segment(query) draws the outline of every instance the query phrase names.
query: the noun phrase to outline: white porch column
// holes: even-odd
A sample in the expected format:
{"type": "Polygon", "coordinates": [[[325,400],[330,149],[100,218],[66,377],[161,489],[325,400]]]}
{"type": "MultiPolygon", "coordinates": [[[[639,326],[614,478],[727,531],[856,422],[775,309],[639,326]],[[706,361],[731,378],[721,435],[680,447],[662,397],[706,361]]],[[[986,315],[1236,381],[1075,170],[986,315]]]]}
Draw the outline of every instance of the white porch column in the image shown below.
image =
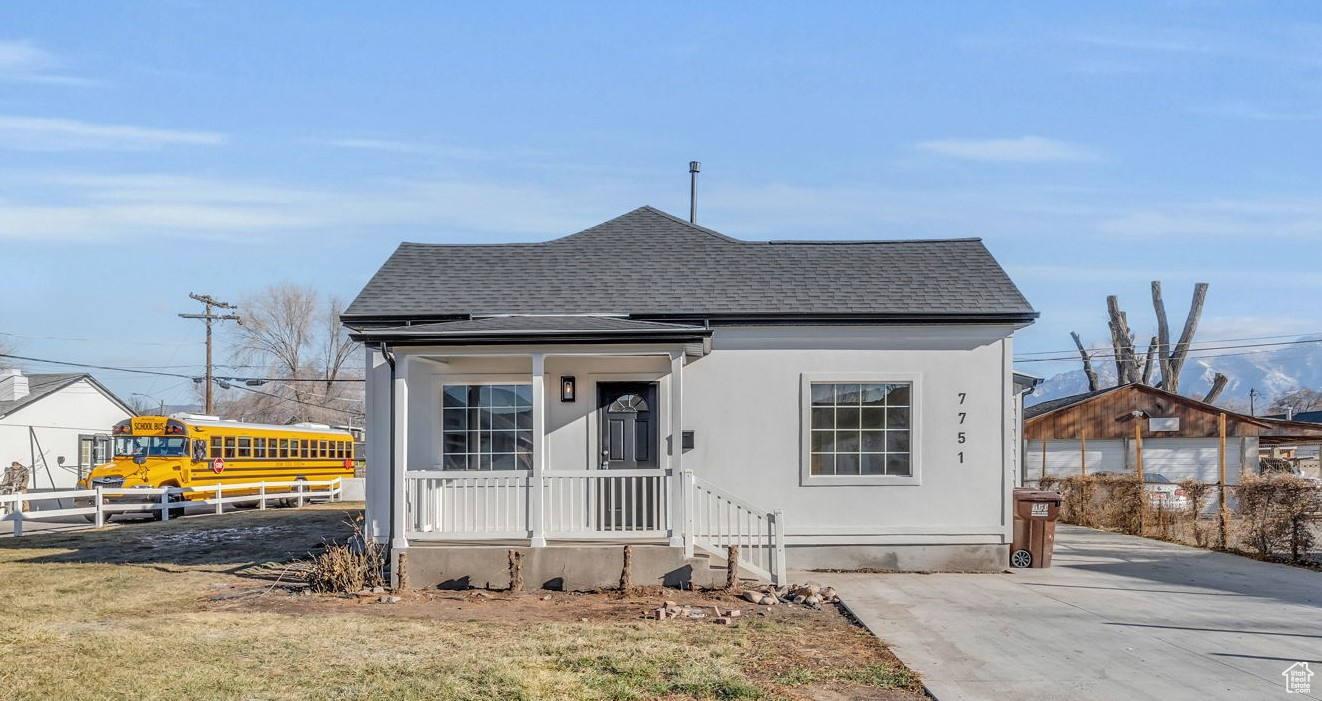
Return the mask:
{"type": "Polygon", "coordinates": [[[545,465],[546,443],[546,390],[544,365],[545,353],[533,353],[531,357],[532,363],[532,449],[532,473],[529,480],[528,515],[532,547],[545,547],[546,543],[543,514],[545,491],[543,480],[545,465]]]}
{"type": "Polygon", "coordinates": [[[391,545],[392,549],[405,549],[409,546],[405,535],[406,529],[406,496],[407,482],[405,478],[408,462],[408,373],[410,364],[408,355],[396,354],[393,383],[393,405],[391,410],[393,419],[393,461],[391,479],[393,483],[392,502],[391,545]]]}
{"type": "Polygon", "coordinates": [[[672,351],[669,355],[671,364],[670,377],[670,413],[669,469],[672,488],[670,503],[670,531],[669,546],[683,546],[689,535],[685,526],[687,515],[684,510],[685,498],[685,482],[682,471],[682,437],[683,433],[682,412],[682,382],[684,355],[682,351],[672,351]]]}

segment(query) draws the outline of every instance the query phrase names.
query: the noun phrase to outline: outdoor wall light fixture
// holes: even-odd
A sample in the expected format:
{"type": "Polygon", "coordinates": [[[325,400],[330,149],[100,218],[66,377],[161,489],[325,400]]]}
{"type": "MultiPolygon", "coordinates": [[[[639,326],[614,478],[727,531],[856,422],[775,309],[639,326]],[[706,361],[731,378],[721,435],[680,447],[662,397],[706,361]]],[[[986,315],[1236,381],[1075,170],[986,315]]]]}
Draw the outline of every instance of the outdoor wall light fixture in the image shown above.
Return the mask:
{"type": "Polygon", "coordinates": [[[576,381],[574,376],[563,376],[560,378],[561,392],[561,402],[574,402],[576,391],[576,381]]]}

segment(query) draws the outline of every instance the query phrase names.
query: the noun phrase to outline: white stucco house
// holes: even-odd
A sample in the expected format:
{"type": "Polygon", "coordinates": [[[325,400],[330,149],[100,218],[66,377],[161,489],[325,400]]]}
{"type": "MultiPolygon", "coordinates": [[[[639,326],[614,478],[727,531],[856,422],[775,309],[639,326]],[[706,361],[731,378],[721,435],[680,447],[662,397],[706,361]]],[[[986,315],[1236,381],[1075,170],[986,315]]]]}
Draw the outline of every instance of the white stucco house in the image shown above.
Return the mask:
{"type": "Polygon", "coordinates": [[[73,489],[79,478],[94,466],[109,459],[109,432],[114,423],[136,415],[129,407],[89,374],[26,374],[16,369],[0,369],[0,471],[15,461],[32,467],[30,490],[73,489]]]}
{"type": "Polygon", "coordinates": [[[679,553],[680,572],[694,571],[692,557],[738,545],[742,570],[775,580],[788,568],[869,568],[903,570],[987,570],[1005,567],[1019,440],[1012,358],[1012,335],[1038,315],[978,239],[887,241],[740,241],[646,206],[573,235],[547,242],[485,245],[401,244],[347,309],[342,319],[366,345],[368,422],[367,534],[406,553],[416,577],[422,559],[439,557],[435,579],[457,579],[480,546],[518,547],[549,561],[568,544],[648,543],[679,553]]]}

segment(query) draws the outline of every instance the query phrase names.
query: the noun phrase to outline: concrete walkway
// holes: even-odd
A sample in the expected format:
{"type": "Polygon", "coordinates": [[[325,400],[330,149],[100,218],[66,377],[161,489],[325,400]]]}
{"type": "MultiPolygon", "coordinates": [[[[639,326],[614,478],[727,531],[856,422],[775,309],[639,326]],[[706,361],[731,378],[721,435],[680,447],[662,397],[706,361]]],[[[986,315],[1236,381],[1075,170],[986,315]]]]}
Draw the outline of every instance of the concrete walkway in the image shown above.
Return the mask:
{"type": "Polygon", "coordinates": [[[1322,699],[1322,573],[1149,540],[1062,525],[1058,533],[1053,567],[987,575],[860,574],[815,576],[836,586],[847,606],[910,667],[922,673],[929,690],[938,700],[988,699],[1020,701],[1178,699],[1322,699]],[[1295,662],[1307,662],[1315,673],[1310,693],[1286,694],[1282,673],[1295,662]]]}

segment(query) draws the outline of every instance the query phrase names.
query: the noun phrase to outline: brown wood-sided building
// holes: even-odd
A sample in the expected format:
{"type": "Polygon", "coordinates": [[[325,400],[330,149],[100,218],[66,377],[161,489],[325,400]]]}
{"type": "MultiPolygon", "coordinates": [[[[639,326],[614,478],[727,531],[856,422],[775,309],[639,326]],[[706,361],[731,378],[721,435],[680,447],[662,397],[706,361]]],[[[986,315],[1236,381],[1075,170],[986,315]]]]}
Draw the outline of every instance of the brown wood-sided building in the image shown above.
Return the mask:
{"type": "Polygon", "coordinates": [[[1144,475],[1161,474],[1175,483],[1188,477],[1211,483],[1218,480],[1220,455],[1218,417],[1226,415],[1226,461],[1227,483],[1238,483],[1240,475],[1258,472],[1258,443],[1310,432],[1322,437],[1322,427],[1301,427],[1295,422],[1283,422],[1247,416],[1143,384],[1130,384],[1048,401],[1025,408],[1025,479],[1031,482],[1042,475],[1063,476],[1085,472],[1136,473],[1139,440],[1141,436],[1144,475]]]}

